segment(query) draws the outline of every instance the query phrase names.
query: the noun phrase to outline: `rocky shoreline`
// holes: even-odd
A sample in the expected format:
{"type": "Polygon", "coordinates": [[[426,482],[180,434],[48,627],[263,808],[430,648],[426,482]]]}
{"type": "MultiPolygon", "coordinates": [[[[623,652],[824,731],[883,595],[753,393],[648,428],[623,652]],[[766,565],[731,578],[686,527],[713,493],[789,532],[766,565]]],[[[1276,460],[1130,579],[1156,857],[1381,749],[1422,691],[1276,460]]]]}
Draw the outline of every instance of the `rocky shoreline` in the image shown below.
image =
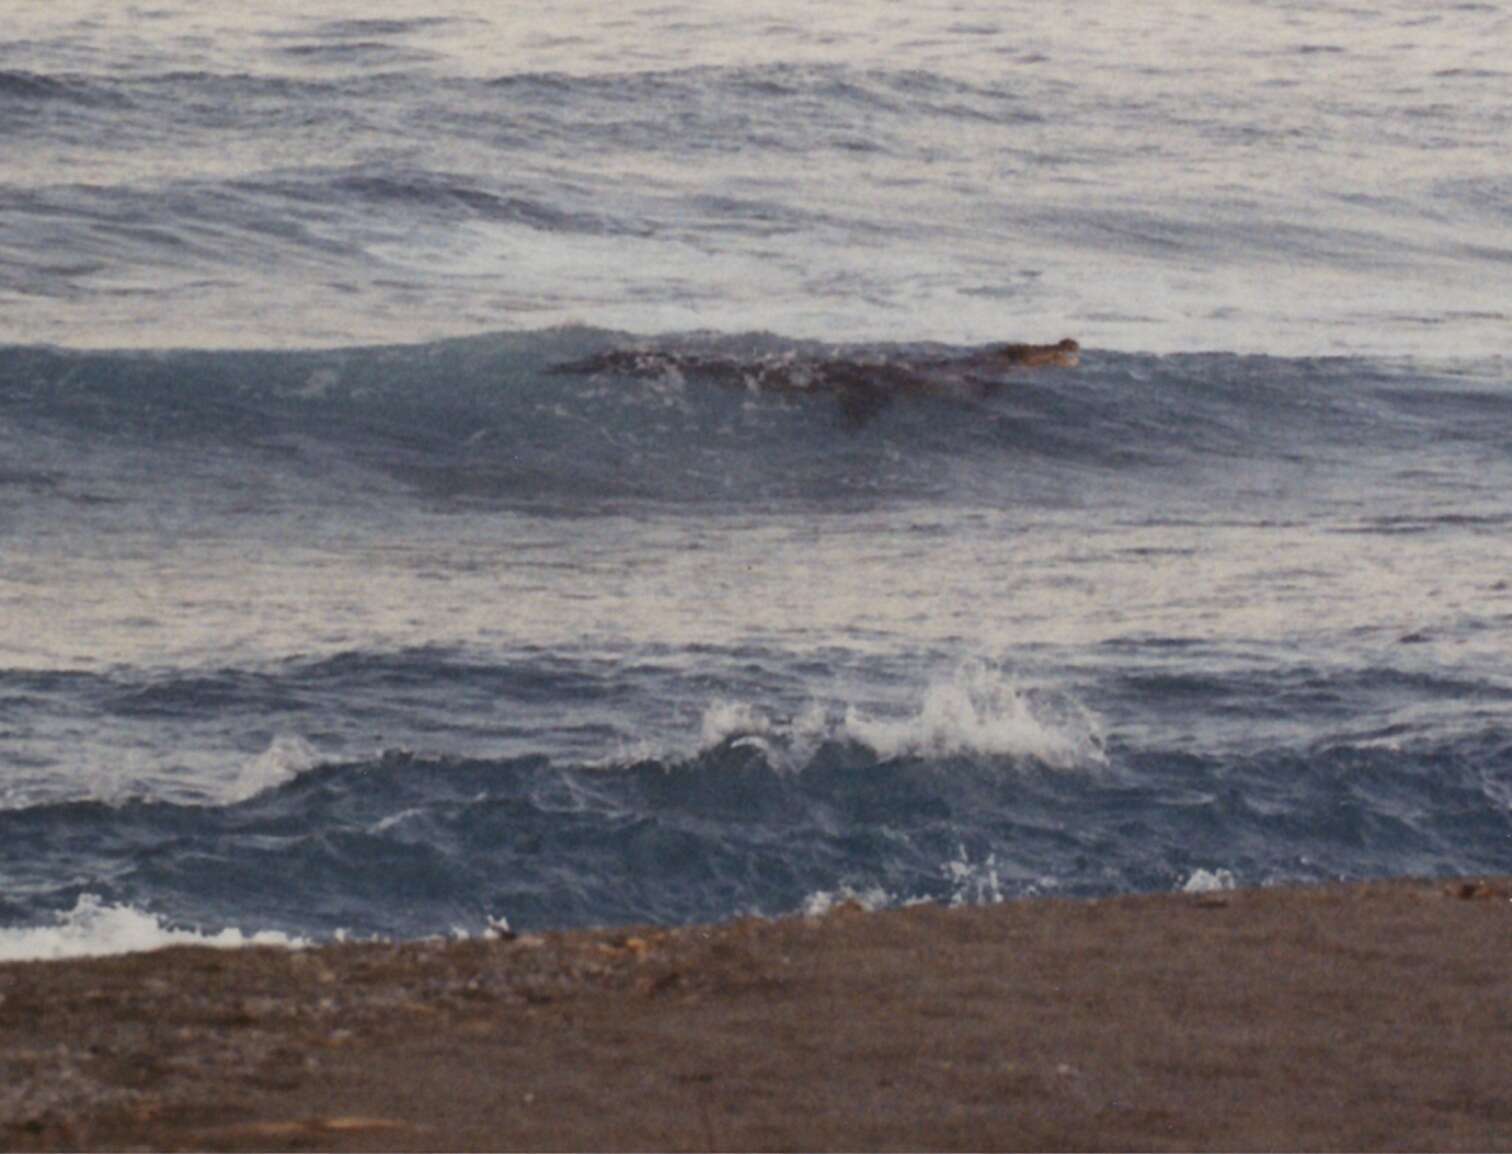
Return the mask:
{"type": "Polygon", "coordinates": [[[844,906],[824,916],[664,930],[587,931],[482,941],[340,944],[305,950],[176,948],[115,958],[0,964],[0,1149],[865,1149],[1512,1148],[1512,881],[1480,879],[1125,897],[1093,901],[1037,900],[952,910],[927,905],[872,914],[844,906]]]}

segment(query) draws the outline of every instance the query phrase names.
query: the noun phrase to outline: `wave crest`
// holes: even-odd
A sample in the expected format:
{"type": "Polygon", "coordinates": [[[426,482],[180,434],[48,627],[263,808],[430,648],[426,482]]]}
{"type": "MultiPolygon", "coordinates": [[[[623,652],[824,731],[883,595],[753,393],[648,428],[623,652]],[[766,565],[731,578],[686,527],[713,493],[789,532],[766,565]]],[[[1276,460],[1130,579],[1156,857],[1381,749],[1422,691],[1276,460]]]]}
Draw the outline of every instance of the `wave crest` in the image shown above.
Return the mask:
{"type": "Polygon", "coordinates": [[[265,751],[244,765],[226,800],[234,803],[247,800],[266,791],[283,785],[320,764],[320,755],[308,741],[296,734],[279,734],[274,737],[265,751]]]}
{"type": "Polygon", "coordinates": [[[1069,697],[1021,686],[999,669],[983,663],[969,663],[957,669],[949,679],[929,684],[918,712],[909,718],[893,719],[868,716],[854,708],[846,710],[845,734],[886,758],[902,756],[947,757],[974,755],[1033,759],[1057,768],[1106,763],[1101,725],[1095,715],[1069,697]]]}
{"type": "Polygon", "coordinates": [[[1101,721],[1095,714],[1066,694],[1044,688],[1020,685],[1012,675],[988,662],[967,662],[946,677],[927,683],[916,711],[902,716],[879,715],[850,704],[837,711],[815,702],[786,721],[753,704],[717,699],[706,709],[701,722],[701,754],[723,745],[757,748],[774,766],[794,770],[810,762],[821,746],[832,743],[858,745],[881,759],[970,757],[1027,759],[1059,769],[1107,764],[1101,721]]]}

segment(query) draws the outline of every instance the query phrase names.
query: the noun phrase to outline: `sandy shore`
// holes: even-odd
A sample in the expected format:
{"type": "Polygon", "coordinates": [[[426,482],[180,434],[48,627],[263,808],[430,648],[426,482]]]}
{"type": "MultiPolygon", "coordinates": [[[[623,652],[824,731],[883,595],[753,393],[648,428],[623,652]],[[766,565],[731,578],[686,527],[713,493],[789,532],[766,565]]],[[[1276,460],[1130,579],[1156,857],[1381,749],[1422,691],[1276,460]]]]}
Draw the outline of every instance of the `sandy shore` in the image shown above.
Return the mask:
{"type": "Polygon", "coordinates": [[[1512,1149],[1512,882],[1392,882],[1364,886],[1018,903],[953,911],[933,907],[677,930],[576,933],[488,942],[340,945],[309,951],[176,949],[118,958],[0,965],[0,1148],[456,1149],[473,1148],[1438,1148],[1512,1149]]]}

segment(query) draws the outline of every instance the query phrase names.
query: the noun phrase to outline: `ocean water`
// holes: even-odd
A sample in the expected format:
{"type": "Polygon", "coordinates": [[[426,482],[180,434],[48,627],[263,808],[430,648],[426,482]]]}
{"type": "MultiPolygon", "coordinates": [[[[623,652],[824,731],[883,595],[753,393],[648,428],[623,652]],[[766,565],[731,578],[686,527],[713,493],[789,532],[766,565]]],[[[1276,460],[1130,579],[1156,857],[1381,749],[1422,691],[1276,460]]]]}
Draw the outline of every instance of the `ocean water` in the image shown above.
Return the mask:
{"type": "Polygon", "coordinates": [[[193,940],[226,945],[789,914],[851,897],[871,905],[1512,870],[1512,185],[1503,144],[1512,128],[1512,17],[1500,5],[1178,3],[1161,7],[1003,3],[496,5],[475,0],[228,5],[66,0],[9,11],[0,49],[0,957],[51,956],[193,940]],[[1031,370],[989,361],[993,342],[1081,340],[1080,365],[1031,370]]]}

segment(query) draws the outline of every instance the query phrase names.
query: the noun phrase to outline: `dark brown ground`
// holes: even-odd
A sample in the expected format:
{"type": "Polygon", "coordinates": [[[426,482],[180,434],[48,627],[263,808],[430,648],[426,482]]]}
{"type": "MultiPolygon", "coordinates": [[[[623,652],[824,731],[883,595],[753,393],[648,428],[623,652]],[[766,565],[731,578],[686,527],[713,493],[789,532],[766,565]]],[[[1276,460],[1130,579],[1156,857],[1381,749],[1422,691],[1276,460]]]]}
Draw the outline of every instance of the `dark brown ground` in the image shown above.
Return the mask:
{"type": "Polygon", "coordinates": [[[178,949],[111,959],[0,965],[0,1148],[921,1148],[1512,1148],[1512,883],[1486,883],[1384,883],[1371,886],[1021,903],[952,911],[926,906],[872,915],[844,909],[821,920],[747,921],[709,929],[556,935],[508,942],[337,946],[311,951],[178,949]]]}

